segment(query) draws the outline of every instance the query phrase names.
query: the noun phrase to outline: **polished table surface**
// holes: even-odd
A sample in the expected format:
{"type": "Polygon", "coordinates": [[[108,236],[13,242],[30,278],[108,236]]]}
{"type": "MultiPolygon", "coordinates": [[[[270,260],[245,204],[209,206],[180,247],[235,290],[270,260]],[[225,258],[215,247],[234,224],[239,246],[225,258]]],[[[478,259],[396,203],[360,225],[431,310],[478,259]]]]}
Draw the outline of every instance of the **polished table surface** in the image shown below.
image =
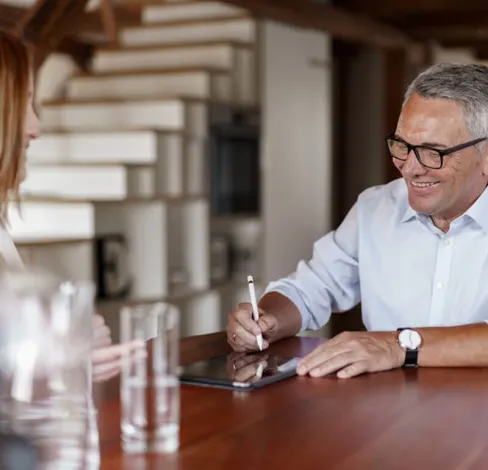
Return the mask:
{"type": "MultiPolygon", "coordinates": [[[[181,386],[181,417],[180,450],[172,456],[125,456],[120,447],[120,407],[117,378],[96,387],[96,394],[99,410],[99,426],[101,446],[102,470],[191,469],[252,469],[399,470],[407,469],[424,470],[484,470],[488,468],[488,371],[484,369],[420,369],[390,371],[343,380],[330,377],[317,379],[296,377],[251,392],[239,392],[187,385],[181,386]]],[[[228,352],[224,333],[183,339],[181,343],[181,359],[183,363],[228,352]]],[[[302,356],[319,344],[318,338],[289,338],[271,346],[270,351],[281,354],[302,356]]]]}

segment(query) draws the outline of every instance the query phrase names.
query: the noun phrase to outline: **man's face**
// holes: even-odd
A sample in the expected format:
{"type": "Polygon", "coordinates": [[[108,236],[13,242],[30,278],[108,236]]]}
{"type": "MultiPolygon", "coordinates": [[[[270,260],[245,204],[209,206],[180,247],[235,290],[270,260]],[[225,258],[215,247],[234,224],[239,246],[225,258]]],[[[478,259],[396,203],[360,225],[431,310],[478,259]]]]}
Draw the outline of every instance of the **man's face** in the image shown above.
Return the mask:
{"type": "MultiPolygon", "coordinates": [[[[465,211],[481,193],[486,184],[488,145],[481,156],[475,147],[469,147],[455,153],[445,156],[442,169],[427,169],[419,163],[413,151],[409,153],[406,161],[392,160],[406,181],[408,188],[409,205],[416,211],[430,216],[448,219],[456,217],[465,211]]],[[[400,115],[395,135],[408,143],[414,145],[424,145],[442,150],[473,140],[467,131],[462,105],[451,100],[426,98],[414,94],[407,102],[400,115]]]]}

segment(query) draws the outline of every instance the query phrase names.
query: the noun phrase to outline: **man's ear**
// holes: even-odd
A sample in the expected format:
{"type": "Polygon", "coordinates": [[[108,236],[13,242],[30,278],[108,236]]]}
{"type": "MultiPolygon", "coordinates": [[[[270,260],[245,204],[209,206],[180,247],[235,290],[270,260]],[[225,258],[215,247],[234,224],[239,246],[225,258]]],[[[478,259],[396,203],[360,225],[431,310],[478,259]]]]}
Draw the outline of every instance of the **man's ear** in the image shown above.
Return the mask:
{"type": "Polygon", "coordinates": [[[486,144],[481,152],[480,161],[481,159],[481,169],[482,175],[487,176],[488,176],[488,144],[486,144]]]}

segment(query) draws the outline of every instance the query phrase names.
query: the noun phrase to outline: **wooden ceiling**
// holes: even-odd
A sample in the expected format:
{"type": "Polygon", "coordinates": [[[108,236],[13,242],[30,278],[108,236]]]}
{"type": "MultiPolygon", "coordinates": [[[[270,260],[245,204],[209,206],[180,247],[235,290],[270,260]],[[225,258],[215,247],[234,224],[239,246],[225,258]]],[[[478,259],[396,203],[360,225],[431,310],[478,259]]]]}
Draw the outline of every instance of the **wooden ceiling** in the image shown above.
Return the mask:
{"type": "MultiPolygon", "coordinates": [[[[336,37],[346,41],[372,44],[388,49],[406,49],[415,54],[426,44],[435,42],[447,47],[470,47],[482,59],[488,59],[488,0],[219,0],[227,3],[245,7],[258,17],[272,19],[302,26],[324,30],[336,37]]],[[[82,46],[110,39],[106,37],[108,27],[101,10],[82,15],[64,15],[69,24],[60,25],[58,31],[63,31],[64,40],[56,43],[57,48],[77,55],[81,51],[87,52],[82,46]]],[[[59,11],[66,4],[84,4],[88,0],[32,0],[34,5],[28,9],[0,1],[0,29],[17,30],[27,27],[37,4],[54,4],[59,11]]],[[[114,6],[113,15],[119,27],[136,23],[140,20],[140,8],[147,3],[160,3],[164,0],[100,0],[114,6]]],[[[42,31],[51,22],[39,17],[30,25],[40,28],[37,34],[42,38],[42,31]]],[[[31,29],[29,34],[35,38],[37,32],[31,29]]]]}
{"type": "Polygon", "coordinates": [[[488,0],[347,0],[334,0],[334,5],[341,7],[352,13],[362,15],[379,22],[400,30],[406,34],[413,40],[425,42],[434,42],[446,47],[455,47],[472,48],[474,53],[481,59],[488,59],[488,0]]]}

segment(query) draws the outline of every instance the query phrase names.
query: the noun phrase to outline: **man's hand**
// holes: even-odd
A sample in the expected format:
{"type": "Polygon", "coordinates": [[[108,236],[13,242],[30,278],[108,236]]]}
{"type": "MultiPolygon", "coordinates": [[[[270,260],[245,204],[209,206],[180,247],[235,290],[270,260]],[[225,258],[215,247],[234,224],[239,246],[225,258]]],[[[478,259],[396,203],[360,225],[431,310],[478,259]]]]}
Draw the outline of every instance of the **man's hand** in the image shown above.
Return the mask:
{"type": "Polygon", "coordinates": [[[263,372],[266,368],[268,364],[267,360],[269,356],[260,354],[233,353],[228,355],[227,364],[227,374],[230,379],[238,382],[251,383],[261,378],[263,372]]]}
{"type": "Polygon", "coordinates": [[[256,337],[257,335],[262,334],[263,338],[263,349],[268,348],[274,332],[277,327],[277,320],[275,316],[260,309],[259,311],[260,317],[258,322],[254,321],[252,314],[252,307],[250,303],[241,303],[236,310],[228,314],[227,335],[227,339],[233,350],[237,352],[254,351],[259,350],[256,337]]]}
{"type": "Polygon", "coordinates": [[[405,350],[398,344],[396,332],[344,332],[320,345],[313,351],[299,361],[296,374],[301,375],[308,374],[313,377],[319,377],[334,373],[340,378],[349,378],[367,372],[377,372],[397,368],[403,365],[405,357],[405,350]]]}

